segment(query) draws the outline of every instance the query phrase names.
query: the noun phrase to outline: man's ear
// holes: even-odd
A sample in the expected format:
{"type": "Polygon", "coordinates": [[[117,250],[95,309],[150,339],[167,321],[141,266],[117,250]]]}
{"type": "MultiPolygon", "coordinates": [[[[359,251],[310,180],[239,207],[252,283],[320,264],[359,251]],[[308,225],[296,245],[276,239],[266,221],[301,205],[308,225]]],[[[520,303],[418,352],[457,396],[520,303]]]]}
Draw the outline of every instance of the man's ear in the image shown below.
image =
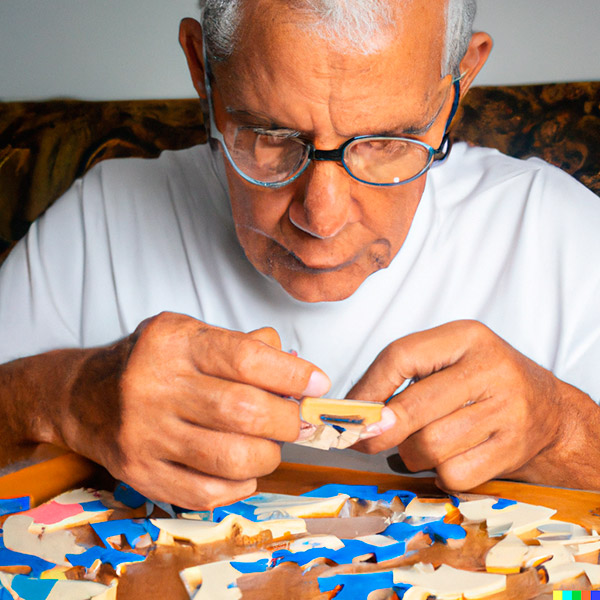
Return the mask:
{"type": "Polygon", "coordinates": [[[186,57],[193,84],[200,98],[206,99],[205,78],[205,68],[203,54],[203,43],[202,28],[200,23],[194,19],[190,18],[185,18],[180,22],[179,37],[179,41],[186,57]]]}
{"type": "Polygon", "coordinates": [[[467,51],[460,64],[461,82],[461,97],[464,96],[472,84],[476,76],[484,65],[489,56],[493,46],[492,38],[486,32],[475,32],[471,39],[467,51]]]}

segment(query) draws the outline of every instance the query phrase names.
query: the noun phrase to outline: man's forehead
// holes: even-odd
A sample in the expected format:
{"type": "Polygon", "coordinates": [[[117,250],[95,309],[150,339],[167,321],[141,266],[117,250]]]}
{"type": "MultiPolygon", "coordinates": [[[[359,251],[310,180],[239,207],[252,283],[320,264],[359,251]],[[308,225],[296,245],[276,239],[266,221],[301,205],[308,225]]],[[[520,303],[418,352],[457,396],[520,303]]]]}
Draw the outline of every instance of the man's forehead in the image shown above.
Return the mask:
{"type": "Polygon", "coordinates": [[[381,38],[384,43],[389,41],[389,36],[398,38],[406,31],[419,31],[419,35],[425,44],[428,36],[422,37],[428,29],[441,35],[442,42],[445,35],[445,26],[448,0],[381,0],[370,2],[362,0],[337,0],[335,11],[331,5],[331,0],[242,0],[240,14],[241,20],[239,30],[242,42],[254,43],[258,40],[269,40],[271,32],[278,27],[289,25],[318,32],[340,50],[369,52],[378,49],[377,39],[381,38]],[[348,37],[350,42],[357,41],[353,44],[343,44],[343,36],[348,37]],[[367,38],[374,39],[372,44],[364,43],[367,38]]]}
{"type": "MultiPolygon", "coordinates": [[[[387,18],[375,17],[367,35],[362,24],[353,22],[359,15],[350,10],[342,11],[333,18],[329,19],[309,7],[322,3],[327,4],[324,0],[246,0],[242,3],[241,20],[236,37],[237,41],[233,54],[225,64],[231,63],[234,68],[239,64],[248,68],[251,61],[265,62],[285,52],[288,47],[303,40],[305,44],[304,52],[296,57],[296,63],[305,60],[308,55],[328,49],[328,65],[331,69],[359,71],[372,68],[368,63],[362,68],[359,60],[361,56],[378,55],[379,60],[389,61],[391,57],[397,58],[395,69],[401,64],[409,71],[416,72],[421,66],[431,70],[439,69],[440,76],[446,33],[446,0],[380,0],[384,4],[388,2],[390,6],[387,18]],[[343,43],[341,36],[360,38],[359,33],[372,39],[374,43],[349,46],[343,43]],[[393,47],[394,52],[386,53],[385,48],[393,47]],[[319,43],[327,40],[325,48],[319,43]]],[[[340,5],[365,4],[354,0],[340,0],[340,5]]],[[[362,8],[363,13],[369,14],[368,9],[362,8]]]]}
{"type": "MultiPolygon", "coordinates": [[[[384,41],[375,52],[363,52],[343,49],[315,34],[307,27],[306,13],[291,9],[274,11],[285,3],[280,0],[262,0],[247,3],[239,46],[228,61],[215,66],[218,87],[224,94],[227,105],[234,110],[265,114],[284,126],[293,125],[300,129],[296,118],[281,123],[282,115],[290,114],[290,103],[302,103],[316,110],[328,110],[332,121],[339,122],[346,133],[348,121],[363,119],[397,105],[401,113],[410,110],[413,125],[428,118],[438,105],[445,29],[445,0],[412,0],[400,11],[401,27],[395,27],[395,36],[389,37],[389,28],[378,32],[384,41]]],[[[394,118],[382,114],[381,125],[393,124],[394,118]]],[[[303,127],[319,129],[319,123],[303,127]]]]}

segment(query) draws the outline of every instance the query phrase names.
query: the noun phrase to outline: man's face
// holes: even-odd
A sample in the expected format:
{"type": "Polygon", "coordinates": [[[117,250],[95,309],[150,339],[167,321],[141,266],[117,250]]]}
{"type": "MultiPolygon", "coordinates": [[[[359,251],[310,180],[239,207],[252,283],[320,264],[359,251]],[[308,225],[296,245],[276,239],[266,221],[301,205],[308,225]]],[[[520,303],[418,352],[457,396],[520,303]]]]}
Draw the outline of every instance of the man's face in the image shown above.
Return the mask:
{"type": "MultiPolygon", "coordinates": [[[[353,136],[369,134],[409,136],[439,147],[453,100],[450,77],[441,79],[441,61],[445,29],[443,0],[414,0],[399,18],[400,25],[383,36],[376,51],[366,55],[351,51],[339,52],[313,33],[302,16],[285,8],[276,0],[257,1],[246,15],[241,43],[229,61],[212,65],[215,78],[213,96],[217,126],[223,131],[225,120],[244,127],[282,128],[298,132],[318,149],[331,150],[353,136]]],[[[424,188],[425,175],[408,184],[386,188],[372,186],[353,180],[338,162],[313,162],[295,182],[277,189],[265,189],[243,180],[226,161],[232,209],[238,238],[250,262],[261,272],[275,279],[292,297],[309,302],[341,300],[351,295],[371,273],[388,266],[404,242],[424,188]]]]}

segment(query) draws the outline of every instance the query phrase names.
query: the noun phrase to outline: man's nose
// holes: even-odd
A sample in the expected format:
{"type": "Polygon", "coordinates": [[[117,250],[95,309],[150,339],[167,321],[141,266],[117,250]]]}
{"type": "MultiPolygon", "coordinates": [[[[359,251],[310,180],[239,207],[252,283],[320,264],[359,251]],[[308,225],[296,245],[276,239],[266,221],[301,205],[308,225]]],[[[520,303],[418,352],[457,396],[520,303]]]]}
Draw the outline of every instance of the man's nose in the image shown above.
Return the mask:
{"type": "Polygon", "coordinates": [[[314,161],[308,168],[303,178],[304,187],[299,186],[298,195],[290,205],[289,218],[294,225],[309,234],[320,239],[325,239],[334,237],[349,223],[356,221],[359,216],[359,208],[353,200],[351,194],[351,178],[338,163],[327,161],[314,161]]]}

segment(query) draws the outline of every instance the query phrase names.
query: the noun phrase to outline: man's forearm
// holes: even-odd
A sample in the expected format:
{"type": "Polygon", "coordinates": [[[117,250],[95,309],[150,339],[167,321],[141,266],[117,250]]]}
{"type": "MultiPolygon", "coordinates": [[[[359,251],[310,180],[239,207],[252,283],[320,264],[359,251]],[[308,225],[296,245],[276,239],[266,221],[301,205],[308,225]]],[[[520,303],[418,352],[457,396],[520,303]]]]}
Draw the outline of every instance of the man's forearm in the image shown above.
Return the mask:
{"type": "Polygon", "coordinates": [[[101,397],[108,398],[114,395],[115,382],[121,372],[123,355],[128,350],[122,344],[108,348],[78,349],[60,350],[20,359],[0,365],[0,458],[9,459],[20,455],[19,448],[32,443],[46,442],[73,449],[73,441],[77,436],[75,430],[81,420],[94,420],[95,413],[108,411],[110,407],[102,406],[101,397]],[[108,385],[112,386],[112,392],[104,388],[108,385]]]}
{"type": "Polygon", "coordinates": [[[559,380],[558,384],[561,391],[561,403],[553,408],[559,415],[548,415],[548,419],[559,417],[561,427],[558,439],[546,448],[528,464],[517,472],[518,477],[532,482],[578,489],[589,489],[600,490],[600,407],[588,395],[576,388],[559,380]]]}

